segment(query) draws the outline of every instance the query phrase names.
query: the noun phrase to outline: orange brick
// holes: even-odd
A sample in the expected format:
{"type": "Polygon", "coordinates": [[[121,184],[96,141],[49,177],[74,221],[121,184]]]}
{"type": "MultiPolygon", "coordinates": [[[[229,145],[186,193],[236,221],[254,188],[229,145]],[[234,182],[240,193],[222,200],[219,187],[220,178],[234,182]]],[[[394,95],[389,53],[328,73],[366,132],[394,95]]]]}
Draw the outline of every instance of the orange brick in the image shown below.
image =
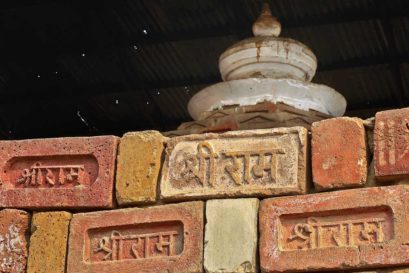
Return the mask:
{"type": "Polygon", "coordinates": [[[163,152],[165,138],[157,131],[145,131],[141,132],[131,132],[127,133],[121,138],[118,155],[116,174],[116,199],[119,205],[127,206],[141,204],[154,203],[157,198],[157,190],[163,152]]]}
{"type": "Polygon", "coordinates": [[[312,167],[313,181],[316,188],[320,190],[362,186],[366,182],[367,176],[367,163],[366,140],[365,130],[361,119],[355,118],[342,117],[340,118],[335,118],[313,123],[311,128],[312,134],[312,167]]]}
{"type": "Polygon", "coordinates": [[[202,272],[203,262],[203,236],[204,214],[204,202],[195,202],[166,205],[140,209],[136,208],[75,214],[71,222],[70,231],[68,261],[67,273],[110,273],[119,272],[156,273],[176,272],[181,273],[197,273],[202,272]]]}
{"type": "Polygon", "coordinates": [[[0,141],[0,207],[33,208],[109,208],[113,206],[113,191],[115,163],[118,138],[113,136],[102,136],[100,137],[83,137],[44,139],[13,141],[0,141]]]}
{"type": "Polygon", "coordinates": [[[375,148],[374,146],[375,175],[377,180],[391,180],[403,178],[409,178],[409,108],[403,108],[405,109],[390,110],[377,113],[375,118],[374,141],[375,148]]]}
{"type": "Polygon", "coordinates": [[[260,263],[263,272],[311,271],[326,270],[345,270],[407,265],[409,264],[409,186],[390,186],[348,190],[291,197],[268,199],[261,202],[260,212],[260,263]]]}
{"type": "Polygon", "coordinates": [[[32,218],[31,233],[29,251],[29,257],[27,267],[27,273],[65,273],[66,257],[69,225],[72,216],[69,212],[59,211],[57,212],[44,212],[34,213],[32,218]]]}

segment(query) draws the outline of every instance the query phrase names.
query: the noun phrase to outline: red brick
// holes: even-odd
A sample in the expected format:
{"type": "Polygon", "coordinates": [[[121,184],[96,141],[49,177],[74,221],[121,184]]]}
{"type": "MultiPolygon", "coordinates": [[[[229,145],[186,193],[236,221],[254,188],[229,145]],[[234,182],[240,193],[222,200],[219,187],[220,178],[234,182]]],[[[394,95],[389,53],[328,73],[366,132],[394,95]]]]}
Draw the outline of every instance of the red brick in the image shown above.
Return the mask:
{"type": "Polygon", "coordinates": [[[202,272],[203,262],[203,236],[204,214],[204,202],[194,202],[166,205],[140,209],[136,208],[76,214],[71,221],[67,273],[110,273],[119,272],[160,273],[176,272],[181,273],[197,273],[202,272]]]}
{"type": "Polygon", "coordinates": [[[28,213],[24,211],[12,209],[5,209],[0,211],[0,272],[9,273],[21,273],[25,272],[27,262],[28,250],[29,225],[30,217],[28,213]]]}
{"type": "Polygon", "coordinates": [[[260,211],[260,261],[263,272],[275,272],[358,269],[393,266],[409,265],[409,188],[405,186],[390,186],[348,190],[291,197],[269,199],[262,201],[260,211]]]}
{"type": "Polygon", "coordinates": [[[322,190],[361,186],[366,182],[367,174],[367,164],[366,141],[365,129],[361,119],[355,118],[342,117],[340,118],[335,118],[313,123],[311,130],[312,132],[312,171],[314,184],[317,189],[322,190]]]}
{"type": "Polygon", "coordinates": [[[374,145],[375,175],[378,180],[391,180],[399,178],[409,178],[409,108],[403,108],[405,109],[390,110],[377,113],[375,118],[374,141],[374,145]]]}
{"type": "Polygon", "coordinates": [[[113,186],[116,154],[118,138],[113,136],[104,136],[100,137],[87,137],[8,141],[0,141],[0,207],[33,208],[89,208],[93,207],[108,208],[113,207],[113,186]]]}

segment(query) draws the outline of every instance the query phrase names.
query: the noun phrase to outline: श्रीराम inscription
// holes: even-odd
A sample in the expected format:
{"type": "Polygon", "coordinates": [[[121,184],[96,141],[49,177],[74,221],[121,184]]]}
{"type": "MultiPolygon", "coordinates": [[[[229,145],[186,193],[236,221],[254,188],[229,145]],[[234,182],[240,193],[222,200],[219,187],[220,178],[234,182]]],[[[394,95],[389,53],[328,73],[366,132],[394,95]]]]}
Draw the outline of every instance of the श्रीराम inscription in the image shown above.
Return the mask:
{"type": "Polygon", "coordinates": [[[234,132],[222,134],[196,135],[174,138],[168,144],[167,154],[161,186],[162,194],[165,197],[207,195],[242,195],[251,194],[266,195],[288,193],[301,193],[305,191],[306,178],[305,173],[306,151],[306,130],[300,127],[295,128],[287,128],[234,132]]]}
{"type": "Polygon", "coordinates": [[[98,162],[94,156],[90,155],[62,155],[40,156],[15,156],[10,158],[3,166],[3,170],[1,174],[1,179],[7,187],[19,189],[24,188],[36,189],[41,188],[55,189],[56,188],[80,188],[89,187],[96,179],[98,175],[98,162]]]}
{"type": "Polygon", "coordinates": [[[63,185],[67,183],[81,184],[83,182],[84,170],[84,165],[41,165],[41,163],[37,162],[31,168],[23,170],[20,177],[17,181],[17,183],[25,186],[26,187],[32,187],[44,185],[54,186],[57,185],[63,185]]]}
{"type": "Polygon", "coordinates": [[[146,259],[170,257],[179,255],[183,250],[183,242],[184,238],[182,222],[178,221],[144,223],[127,226],[119,226],[102,229],[92,229],[87,232],[89,236],[87,240],[89,245],[85,259],[94,262],[129,260],[142,260],[146,259]]]}
{"type": "Polygon", "coordinates": [[[224,151],[217,153],[214,149],[210,142],[204,141],[197,144],[197,153],[188,155],[182,160],[177,163],[179,166],[181,179],[188,181],[194,180],[202,186],[216,187],[218,182],[218,166],[222,166],[225,172],[234,183],[236,185],[255,183],[257,179],[263,179],[268,181],[266,182],[276,183],[277,175],[277,159],[278,155],[285,155],[285,150],[279,148],[275,149],[254,151],[224,151]]]}
{"type": "Polygon", "coordinates": [[[199,201],[142,208],[132,208],[109,210],[75,214],[70,223],[69,254],[67,258],[67,273],[114,272],[163,272],[194,273],[203,271],[203,238],[204,216],[204,202],[199,201]]]}
{"type": "Polygon", "coordinates": [[[0,141],[0,199],[0,207],[28,208],[68,208],[111,208],[113,204],[113,194],[116,153],[119,139],[113,136],[100,136],[96,137],[57,138],[13,141],[0,141]]]}
{"type": "Polygon", "coordinates": [[[307,223],[299,223],[294,226],[292,235],[288,238],[288,242],[297,241],[296,245],[297,249],[311,249],[331,247],[356,246],[367,244],[384,242],[383,224],[386,219],[378,218],[359,220],[340,221],[328,222],[320,222],[314,218],[308,218],[307,223]]]}
{"type": "Polygon", "coordinates": [[[159,257],[173,256],[179,254],[176,245],[176,238],[181,235],[176,231],[168,231],[152,233],[123,235],[118,231],[113,231],[109,237],[103,237],[98,240],[98,244],[94,251],[95,254],[101,252],[105,255],[102,257],[102,261],[130,259],[145,259],[159,257]]]}
{"type": "Polygon", "coordinates": [[[288,219],[284,216],[282,223],[281,241],[280,245],[282,249],[286,251],[297,250],[306,250],[336,247],[349,247],[373,244],[382,243],[389,241],[393,230],[390,212],[384,211],[376,211],[368,214],[362,213],[351,213],[345,214],[341,212],[337,215],[321,216],[317,217],[297,218],[288,219]]]}
{"type": "Polygon", "coordinates": [[[259,214],[259,226],[260,236],[259,240],[260,266],[267,272],[298,272],[309,271],[313,268],[321,271],[342,270],[346,269],[358,271],[368,268],[395,266],[409,263],[409,254],[407,250],[409,218],[407,216],[409,197],[409,189],[402,185],[398,186],[363,188],[315,194],[300,195],[288,197],[264,199],[261,203],[259,214]],[[317,260],[311,257],[319,257],[317,260]]]}

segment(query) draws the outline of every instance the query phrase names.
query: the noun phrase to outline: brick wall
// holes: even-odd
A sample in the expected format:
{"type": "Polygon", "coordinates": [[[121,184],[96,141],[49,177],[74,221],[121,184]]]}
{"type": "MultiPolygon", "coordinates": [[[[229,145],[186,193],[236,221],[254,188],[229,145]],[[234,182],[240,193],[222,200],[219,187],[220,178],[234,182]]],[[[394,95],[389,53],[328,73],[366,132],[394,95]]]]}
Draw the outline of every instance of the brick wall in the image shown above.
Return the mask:
{"type": "Polygon", "coordinates": [[[0,142],[0,273],[27,273],[186,273],[325,272],[409,272],[409,108],[378,112],[374,119],[364,120],[346,117],[327,119],[313,124],[310,131],[302,127],[236,131],[219,134],[214,133],[167,138],[155,131],[126,133],[121,139],[114,136],[44,139],[0,142]]]}

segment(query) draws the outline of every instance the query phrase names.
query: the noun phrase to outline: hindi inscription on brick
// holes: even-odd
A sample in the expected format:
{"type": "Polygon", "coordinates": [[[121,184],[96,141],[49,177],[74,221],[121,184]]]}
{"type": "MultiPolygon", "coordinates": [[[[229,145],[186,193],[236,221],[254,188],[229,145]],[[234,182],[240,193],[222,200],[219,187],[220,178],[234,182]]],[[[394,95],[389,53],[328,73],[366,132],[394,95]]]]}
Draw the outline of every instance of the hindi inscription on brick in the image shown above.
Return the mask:
{"type": "Polygon", "coordinates": [[[409,220],[407,216],[409,211],[409,186],[395,186],[348,190],[326,193],[300,196],[265,199],[261,203],[259,215],[260,222],[260,265],[263,272],[301,272],[360,269],[379,267],[389,267],[409,264],[409,220]]]}
{"type": "Polygon", "coordinates": [[[231,132],[220,134],[193,135],[178,137],[169,140],[167,144],[166,156],[161,183],[161,196],[165,199],[208,198],[217,197],[264,196],[305,193],[307,181],[306,169],[307,163],[307,129],[300,127],[284,128],[231,132]]]}
{"type": "Polygon", "coordinates": [[[204,203],[200,201],[166,205],[140,209],[135,208],[75,214],[70,226],[70,232],[67,273],[81,273],[144,272],[157,273],[168,272],[191,273],[201,273],[203,266],[203,236],[204,214],[204,203]]]}
{"type": "Polygon", "coordinates": [[[111,208],[113,204],[114,175],[118,138],[113,136],[100,136],[98,137],[81,137],[8,141],[0,141],[0,207],[33,208],[111,208]]]}

